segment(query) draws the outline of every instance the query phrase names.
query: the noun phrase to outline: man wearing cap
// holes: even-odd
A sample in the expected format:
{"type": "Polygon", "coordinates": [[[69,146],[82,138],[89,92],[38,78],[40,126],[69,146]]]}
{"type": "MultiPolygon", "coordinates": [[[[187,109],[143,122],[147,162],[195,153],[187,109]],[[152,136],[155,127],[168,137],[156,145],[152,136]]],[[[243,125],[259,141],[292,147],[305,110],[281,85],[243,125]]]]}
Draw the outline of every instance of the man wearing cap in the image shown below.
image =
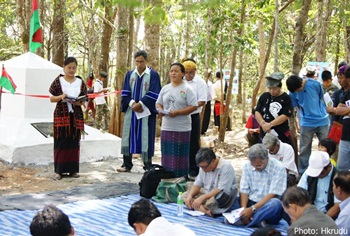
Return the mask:
{"type": "Polygon", "coordinates": [[[183,80],[189,84],[192,88],[196,95],[198,103],[198,107],[197,110],[191,113],[191,135],[190,139],[191,147],[190,145],[189,166],[190,166],[189,177],[192,181],[198,175],[199,169],[196,162],[195,158],[196,154],[200,148],[200,115],[202,108],[202,106],[206,103],[207,99],[207,86],[204,80],[196,74],[197,67],[195,61],[192,59],[185,59],[182,63],[185,68],[185,77],[183,80]]]}
{"type": "Polygon", "coordinates": [[[327,152],[319,151],[315,151],[311,153],[309,161],[309,165],[299,181],[298,186],[307,190],[311,198],[313,204],[320,210],[328,215],[332,218],[334,218],[338,215],[339,211],[339,201],[334,195],[333,188],[333,179],[337,172],[331,163],[329,156],[327,152]]]}
{"type": "Polygon", "coordinates": [[[110,89],[106,88],[103,88],[103,82],[107,79],[108,75],[105,71],[100,71],[99,75],[94,84],[94,94],[98,94],[97,95],[95,99],[96,109],[96,116],[95,123],[94,127],[97,129],[107,130],[109,126],[109,122],[110,116],[109,109],[106,103],[105,96],[104,98],[104,93],[108,91],[110,89]]]}
{"type": "Polygon", "coordinates": [[[117,169],[118,172],[130,172],[133,166],[132,161],[132,154],[141,154],[142,159],[143,161],[144,169],[149,169],[152,162],[152,158],[154,154],[154,149],[156,126],[156,119],[157,111],[155,105],[157,99],[161,88],[160,78],[158,73],[147,66],[148,54],[142,50],[136,52],[134,55],[136,69],[128,71],[125,76],[121,97],[121,111],[125,113],[122,136],[122,146],[121,151],[123,155],[123,162],[122,167],[117,169]],[[145,111],[149,111],[150,115],[138,119],[135,113],[141,113],[145,111]]]}
{"type": "Polygon", "coordinates": [[[214,215],[223,213],[229,209],[233,204],[238,191],[237,188],[235,172],[230,162],[215,155],[214,151],[209,148],[201,148],[196,155],[196,162],[200,168],[198,176],[197,176],[193,185],[190,190],[185,192],[183,196],[186,206],[190,209],[198,210],[208,215],[213,217],[214,215]]]}
{"type": "Polygon", "coordinates": [[[244,164],[240,184],[240,198],[239,196],[240,207],[245,207],[241,215],[241,222],[248,227],[251,227],[255,225],[259,225],[264,226],[265,223],[270,224],[278,224],[282,217],[283,211],[281,201],[277,198],[282,195],[286,188],[287,184],[287,173],[283,165],[278,161],[268,157],[268,149],[262,144],[255,144],[249,149],[248,156],[250,162],[244,164]]]}
{"type": "Polygon", "coordinates": [[[303,79],[296,75],[291,75],[286,82],[292,102],[293,107],[297,107],[299,109],[300,139],[300,144],[298,161],[299,173],[302,174],[306,170],[311,152],[312,142],[314,134],[316,134],[319,140],[327,138],[329,121],[328,115],[323,98],[324,96],[321,84],[313,79],[307,77],[303,79]]]}
{"type": "Polygon", "coordinates": [[[260,125],[260,137],[263,139],[266,133],[270,133],[278,137],[282,142],[290,144],[292,147],[294,146],[292,140],[289,127],[288,120],[292,113],[292,104],[290,96],[286,93],[281,90],[282,84],[282,79],[284,78],[284,74],[280,72],[276,72],[266,77],[267,81],[266,85],[269,91],[261,95],[258,101],[257,106],[255,110],[255,117],[257,121],[260,125]]]}

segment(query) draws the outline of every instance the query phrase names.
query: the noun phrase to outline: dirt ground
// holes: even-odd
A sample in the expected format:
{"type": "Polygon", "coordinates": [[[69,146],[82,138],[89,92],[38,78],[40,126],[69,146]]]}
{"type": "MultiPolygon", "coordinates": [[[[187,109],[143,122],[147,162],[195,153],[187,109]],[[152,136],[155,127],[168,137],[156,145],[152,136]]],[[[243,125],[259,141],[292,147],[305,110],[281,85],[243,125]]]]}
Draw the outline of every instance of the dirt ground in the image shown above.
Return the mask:
{"type": "MultiPolygon", "coordinates": [[[[115,171],[122,163],[122,158],[114,159],[108,158],[98,162],[80,164],[80,178],[73,178],[65,177],[61,180],[57,181],[53,179],[54,173],[53,163],[47,166],[37,166],[35,165],[27,166],[16,164],[9,164],[0,161],[0,196],[21,194],[24,193],[38,193],[48,191],[63,190],[79,186],[86,186],[97,183],[126,182],[138,183],[142,176],[143,172],[141,160],[138,158],[133,160],[134,166],[131,173],[119,173],[115,171]]],[[[226,131],[225,143],[220,143],[217,139],[217,135],[214,135],[211,126],[206,134],[201,137],[202,146],[213,146],[217,154],[227,159],[231,160],[236,171],[236,176],[240,177],[243,163],[247,160],[246,156],[248,149],[247,143],[244,138],[245,132],[245,128],[241,125],[235,125],[234,131],[226,131]]],[[[153,159],[153,163],[160,163],[160,146],[159,137],[156,140],[155,156],[153,159]]]]}

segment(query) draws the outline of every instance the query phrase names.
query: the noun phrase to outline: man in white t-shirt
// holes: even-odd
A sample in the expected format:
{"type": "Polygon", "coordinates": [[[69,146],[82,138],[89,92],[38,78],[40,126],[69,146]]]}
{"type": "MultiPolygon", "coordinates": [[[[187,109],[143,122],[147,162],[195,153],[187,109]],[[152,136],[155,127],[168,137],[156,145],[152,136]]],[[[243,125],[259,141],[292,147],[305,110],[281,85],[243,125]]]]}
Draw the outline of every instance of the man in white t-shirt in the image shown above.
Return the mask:
{"type": "Polygon", "coordinates": [[[286,169],[288,175],[287,176],[287,187],[289,187],[295,185],[298,177],[299,176],[297,168],[295,161],[295,155],[294,150],[292,146],[286,143],[281,142],[278,138],[278,137],[270,133],[266,133],[265,137],[263,138],[262,142],[269,151],[269,155],[268,153],[269,158],[273,158],[281,162],[286,169]]]}
{"type": "Polygon", "coordinates": [[[94,84],[94,94],[98,94],[97,95],[95,99],[96,111],[96,116],[95,123],[94,127],[97,129],[107,130],[109,126],[109,122],[110,116],[109,109],[106,103],[106,101],[104,95],[109,89],[107,88],[103,88],[103,82],[108,78],[108,74],[106,72],[102,71],[99,73],[99,77],[96,80],[94,84]]]}
{"type": "Polygon", "coordinates": [[[184,226],[179,224],[169,222],[166,218],[162,217],[160,212],[154,204],[147,199],[143,198],[133,204],[130,209],[128,215],[128,223],[134,230],[137,235],[146,236],[162,235],[181,236],[195,236],[195,233],[191,230],[184,226]]]}

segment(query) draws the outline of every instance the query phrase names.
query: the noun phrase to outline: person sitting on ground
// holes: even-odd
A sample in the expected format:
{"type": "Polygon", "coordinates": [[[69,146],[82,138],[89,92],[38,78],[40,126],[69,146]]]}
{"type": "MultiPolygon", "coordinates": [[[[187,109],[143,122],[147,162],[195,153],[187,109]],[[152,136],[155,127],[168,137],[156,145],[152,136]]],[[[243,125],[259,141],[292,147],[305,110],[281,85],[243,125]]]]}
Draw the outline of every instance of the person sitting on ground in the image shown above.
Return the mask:
{"type": "Polygon", "coordinates": [[[220,214],[228,210],[233,204],[238,191],[237,188],[235,172],[230,162],[215,155],[214,151],[209,148],[201,148],[196,155],[196,161],[200,169],[199,174],[196,178],[194,183],[190,190],[183,194],[184,201],[188,209],[194,209],[203,212],[212,217],[217,214],[220,214]]]}
{"type": "Polygon", "coordinates": [[[349,235],[350,231],[350,170],[346,170],[348,171],[339,171],[335,177],[334,176],[333,185],[333,191],[335,195],[338,199],[342,201],[339,206],[340,206],[340,212],[338,217],[335,222],[338,226],[340,230],[344,230],[342,231],[344,232],[348,231],[342,235],[349,235]]]}
{"type": "Polygon", "coordinates": [[[267,133],[263,139],[263,143],[269,151],[269,158],[273,158],[279,161],[283,164],[286,169],[287,173],[287,187],[289,187],[297,184],[298,174],[298,172],[295,161],[295,155],[294,150],[292,146],[286,143],[281,142],[278,138],[278,137],[272,134],[268,133],[267,133]]]}
{"type": "Polygon", "coordinates": [[[296,186],[294,186],[287,189],[283,194],[281,198],[284,210],[289,216],[291,218],[292,222],[288,229],[288,236],[301,235],[317,235],[321,236],[326,235],[339,235],[335,233],[327,234],[328,230],[333,230],[337,233],[338,228],[334,221],[328,216],[324,214],[313,205],[311,203],[311,198],[307,190],[296,186]]]}
{"type": "Polygon", "coordinates": [[[162,216],[160,212],[156,206],[150,201],[144,198],[132,204],[128,214],[128,223],[134,230],[137,235],[148,236],[160,235],[183,236],[194,236],[195,234],[193,231],[179,224],[175,224],[170,222],[162,216]]]}
{"type": "Polygon", "coordinates": [[[330,161],[335,168],[336,166],[336,160],[331,156],[335,153],[336,149],[336,144],[332,139],[328,138],[324,139],[323,139],[319,142],[318,149],[319,151],[323,151],[328,153],[330,158],[330,161]]]}
{"type": "Polygon", "coordinates": [[[49,205],[44,207],[42,211],[40,211],[34,216],[30,225],[30,229],[31,235],[36,236],[69,236],[74,235],[74,229],[70,222],[69,217],[62,211],[58,208],[52,205],[49,205]]]}
{"type": "Polygon", "coordinates": [[[282,236],[281,232],[277,230],[272,227],[267,227],[263,228],[259,228],[253,232],[250,236],[282,236]]]}
{"type": "Polygon", "coordinates": [[[260,134],[259,136],[260,130],[260,126],[255,117],[254,112],[255,114],[255,109],[252,109],[252,113],[249,117],[247,121],[245,126],[248,130],[247,134],[245,136],[246,141],[247,139],[248,145],[250,147],[255,144],[260,142],[260,134]]]}
{"type": "Polygon", "coordinates": [[[280,201],[277,197],[282,195],[286,188],[287,182],[287,174],[283,165],[278,161],[268,157],[268,149],[262,144],[255,144],[249,149],[248,156],[250,162],[245,164],[243,167],[240,185],[240,196],[239,198],[240,206],[245,208],[241,214],[241,223],[249,227],[257,225],[263,226],[266,224],[278,224],[282,217],[283,209],[280,201]]]}
{"type": "Polygon", "coordinates": [[[309,160],[309,166],[304,173],[299,181],[298,186],[307,190],[311,198],[311,203],[315,205],[319,210],[325,213],[332,218],[336,218],[339,212],[339,200],[334,196],[334,192],[332,190],[332,181],[337,172],[336,168],[330,163],[330,159],[328,153],[321,151],[315,151],[311,153],[309,160]]]}

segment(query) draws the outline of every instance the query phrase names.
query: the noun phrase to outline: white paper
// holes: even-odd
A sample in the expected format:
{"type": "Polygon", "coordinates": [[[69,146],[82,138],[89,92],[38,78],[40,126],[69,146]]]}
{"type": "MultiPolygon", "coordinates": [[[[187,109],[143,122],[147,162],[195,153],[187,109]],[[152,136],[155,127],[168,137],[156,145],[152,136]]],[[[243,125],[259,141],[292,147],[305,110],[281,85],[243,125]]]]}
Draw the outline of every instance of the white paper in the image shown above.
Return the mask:
{"type": "Polygon", "coordinates": [[[165,115],[169,115],[170,112],[165,110],[159,109],[157,109],[158,112],[164,114],[165,115]]]}
{"type": "Polygon", "coordinates": [[[185,211],[183,212],[192,216],[201,216],[205,215],[205,213],[195,210],[189,210],[185,209],[182,211],[185,211]]]}
{"type": "Polygon", "coordinates": [[[238,209],[237,209],[230,212],[224,213],[223,212],[223,216],[227,219],[229,223],[233,224],[239,220],[241,216],[241,214],[244,209],[243,207],[238,209]]]}
{"type": "Polygon", "coordinates": [[[327,91],[324,95],[324,100],[327,107],[328,107],[332,106],[333,108],[333,102],[328,92],[327,91]]]}
{"type": "Polygon", "coordinates": [[[137,120],[138,119],[139,119],[149,116],[151,113],[149,109],[147,108],[149,107],[144,106],[143,108],[143,112],[135,112],[137,120]]]}

